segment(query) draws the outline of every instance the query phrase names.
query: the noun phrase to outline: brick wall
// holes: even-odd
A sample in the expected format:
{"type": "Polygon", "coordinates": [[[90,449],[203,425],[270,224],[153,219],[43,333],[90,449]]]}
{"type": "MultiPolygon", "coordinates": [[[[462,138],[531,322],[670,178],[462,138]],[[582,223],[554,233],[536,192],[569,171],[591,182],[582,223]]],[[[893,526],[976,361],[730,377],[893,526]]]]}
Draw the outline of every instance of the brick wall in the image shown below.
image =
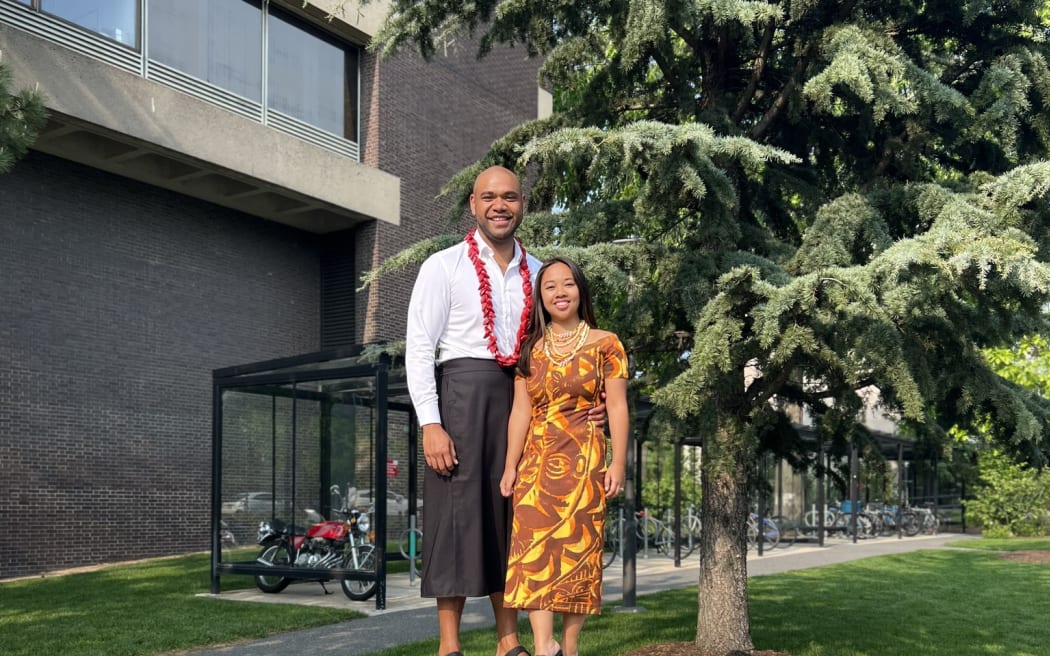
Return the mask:
{"type": "MultiPolygon", "coordinates": [[[[436,196],[453,175],[484,156],[493,142],[521,123],[537,117],[537,60],[528,60],[523,49],[496,49],[480,61],[475,58],[476,44],[464,41],[426,63],[410,50],[377,63],[371,54],[363,58],[361,88],[378,94],[362,107],[362,160],[401,177],[401,226],[371,224],[359,232],[356,258],[362,271],[370,269],[411,244],[437,234],[464,233],[475,223],[468,217],[451,226],[448,219],[452,198],[436,196]]],[[[358,299],[358,334],[363,343],[403,339],[407,305],[416,269],[384,277],[358,299]]]]}
{"type": "MultiPolygon", "coordinates": [[[[463,232],[473,223],[467,217],[451,227],[447,219],[451,200],[434,198],[452,175],[484,155],[492,141],[536,114],[535,63],[520,50],[499,50],[477,63],[470,43],[426,64],[410,52],[378,62],[366,53],[362,67],[362,161],[401,178],[401,226],[366,223],[351,240],[336,244],[332,236],[318,237],[35,152],[0,179],[0,518],[14,530],[0,536],[0,579],[62,568],[208,549],[211,478],[211,373],[212,369],[316,351],[320,345],[321,258],[347,253],[361,273],[418,240],[438,233],[463,232]]],[[[388,276],[355,298],[354,334],[364,342],[400,340],[415,270],[388,276]]],[[[407,458],[404,419],[392,417],[390,455],[403,463],[390,488],[407,495],[407,458]]]]}
{"type": "Polygon", "coordinates": [[[318,245],[315,237],[265,221],[35,152],[0,179],[0,516],[8,530],[0,534],[0,578],[72,566],[208,548],[211,457],[211,371],[215,368],[312,351],[318,349],[318,245]]]}

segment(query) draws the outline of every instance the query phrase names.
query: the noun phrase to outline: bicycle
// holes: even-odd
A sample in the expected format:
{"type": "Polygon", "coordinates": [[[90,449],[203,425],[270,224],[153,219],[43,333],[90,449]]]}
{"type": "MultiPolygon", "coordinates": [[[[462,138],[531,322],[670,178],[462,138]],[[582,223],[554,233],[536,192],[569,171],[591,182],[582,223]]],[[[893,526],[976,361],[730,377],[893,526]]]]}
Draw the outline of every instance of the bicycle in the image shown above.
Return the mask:
{"type": "Polygon", "coordinates": [[[799,535],[799,522],[795,519],[791,519],[781,515],[776,515],[769,519],[778,527],[779,535],[778,547],[787,548],[794,545],[799,535]]]}
{"type": "Polygon", "coordinates": [[[934,509],[930,508],[923,520],[923,529],[930,535],[937,535],[940,531],[940,525],[941,521],[939,516],[934,509]]]}
{"type": "Polygon", "coordinates": [[[939,531],[940,519],[935,510],[933,502],[926,502],[920,507],[914,507],[910,509],[915,517],[915,534],[920,532],[927,535],[936,535],[939,531]]]}
{"type": "Polygon", "coordinates": [[[689,556],[699,545],[701,531],[702,527],[700,517],[695,514],[695,506],[689,505],[685,516],[681,518],[680,534],[676,535],[673,530],[674,520],[670,507],[667,511],[657,542],[658,551],[662,552],[666,557],[674,558],[676,554],[676,544],[680,557],[684,558],[689,556]]]}
{"type": "Polygon", "coordinates": [[[747,548],[757,548],[760,532],[761,533],[763,551],[770,550],[776,548],[780,541],[780,530],[775,521],[769,517],[762,517],[762,532],[759,531],[758,524],[758,515],[755,513],[750,513],[747,522],[747,548]]]}
{"type": "MultiPolygon", "coordinates": [[[[673,545],[670,533],[662,522],[650,516],[643,509],[636,512],[636,528],[635,533],[640,551],[647,558],[649,548],[654,548],[657,552],[667,554],[668,544],[673,545]]],[[[615,560],[617,555],[622,553],[625,518],[621,507],[617,518],[610,518],[607,514],[603,537],[603,552],[602,567],[607,568],[615,560]]]]}
{"type": "MultiPolygon", "coordinates": [[[[848,507],[844,508],[834,505],[824,507],[824,529],[827,534],[841,532],[843,536],[852,537],[853,531],[851,524],[851,513],[848,507]]],[[[877,536],[876,524],[871,515],[863,510],[858,510],[856,518],[856,536],[860,539],[877,536]]],[[[816,536],[819,515],[815,507],[804,514],[803,522],[805,527],[803,534],[809,536],[816,536]]]]}

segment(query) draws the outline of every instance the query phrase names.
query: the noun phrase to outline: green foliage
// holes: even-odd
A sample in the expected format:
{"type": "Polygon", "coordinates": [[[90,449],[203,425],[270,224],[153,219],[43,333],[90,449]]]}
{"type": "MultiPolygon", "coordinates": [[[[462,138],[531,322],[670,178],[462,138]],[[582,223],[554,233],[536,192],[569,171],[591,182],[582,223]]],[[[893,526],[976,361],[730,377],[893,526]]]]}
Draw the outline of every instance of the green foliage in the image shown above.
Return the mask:
{"type": "Polygon", "coordinates": [[[359,291],[384,274],[393,271],[401,270],[412,265],[419,265],[430,255],[452,245],[463,238],[462,236],[448,235],[443,235],[421,242],[417,243],[385,261],[377,268],[366,273],[363,277],[362,286],[359,291]]]}
{"type": "Polygon", "coordinates": [[[0,52],[0,174],[9,172],[16,162],[24,156],[36,138],[37,134],[46,122],[46,113],[41,96],[35,90],[22,90],[13,94],[10,88],[12,81],[11,73],[3,63],[1,50],[0,52]]]}
{"type": "MultiPolygon", "coordinates": [[[[641,474],[642,486],[642,497],[636,505],[647,510],[651,514],[659,519],[663,520],[667,511],[673,508],[675,483],[674,476],[674,445],[665,441],[659,440],[646,442],[644,447],[646,454],[643,460],[645,471],[641,474]]],[[[695,447],[683,447],[683,454],[681,466],[681,491],[682,515],[686,514],[690,505],[695,506],[695,512],[699,514],[701,498],[700,473],[700,456],[699,449],[695,447]]]]}
{"type": "MultiPolygon", "coordinates": [[[[789,422],[804,411],[832,453],[864,441],[859,391],[875,389],[879,409],[900,419],[900,430],[931,446],[979,429],[1004,451],[1036,466],[1050,461],[1050,400],[998,374],[982,350],[1049,333],[1050,267],[1050,47],[1045,0],[996,2],[800,1],[785,3],[735,0],[532,2],[393,0],[392,19],[376,40],[382,51],[410,42],[432,57],[450,34],[474,34],[481,55],[499,43],[546,55],[540,80],[555,89],[556,115],[522,126],[494,144],[482,164],[501,163],[528,173],[537,227],[528,237],[585,260],[590,277],[614,280],[595,292],[604,325],[620,334],[643,375],[633,385],[705,440],[704,476],[718,480],[722,513],[738,512],[760,448],[803,460],[789,422]],[[612,242],[625,240],[638,256],[610,261],[612,242]]],[[[703,524],[730,533],[741,523],[727,516],[703,524]]],[[[463,198],[474,170],[467,170],[455,181],[456,198],[463,198]]],[[[740,621],[705,631],[742,634],[740,621]]],[[[750,647],[743,639],[724,651],[750,647]]]]}
{"type": "Polygon", "coordinates": [[[985,357],[998,374],[1007,380],[1039,393],[1044,397],[1050,398],[1050,344],[1043,335],[1029,335],[1024,337],[1012,347],[989,347],[983,351],[985,357]]]}
{"type": "Polygon", "coordinates": [[[1046,535],[1050,526],[1050,478],[1027,466],[1016,462],[1000,451],[994,449],[980,454],[978,462],[979,480],[974,499],[965,502],[968,509],[983,527],[984,534],[988,537],[997,537],[1046,535]]]}

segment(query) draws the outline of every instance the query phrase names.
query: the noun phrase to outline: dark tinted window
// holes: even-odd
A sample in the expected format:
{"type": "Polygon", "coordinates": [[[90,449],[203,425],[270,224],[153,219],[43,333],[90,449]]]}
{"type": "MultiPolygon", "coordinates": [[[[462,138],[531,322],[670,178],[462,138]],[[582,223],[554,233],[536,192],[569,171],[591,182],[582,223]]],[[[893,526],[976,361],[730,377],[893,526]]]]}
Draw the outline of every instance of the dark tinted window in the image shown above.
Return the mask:
{"type": "Polygon", "coordinates": [[[310,30],[291,23],[282,16],[271,13],[269,18],[268,89],[268,105],[272,108],[323,129],[352,139],[356,138],[356,118],[348,108],[353,106],[356,96],[356,49],[325,38],[310,30]]]}

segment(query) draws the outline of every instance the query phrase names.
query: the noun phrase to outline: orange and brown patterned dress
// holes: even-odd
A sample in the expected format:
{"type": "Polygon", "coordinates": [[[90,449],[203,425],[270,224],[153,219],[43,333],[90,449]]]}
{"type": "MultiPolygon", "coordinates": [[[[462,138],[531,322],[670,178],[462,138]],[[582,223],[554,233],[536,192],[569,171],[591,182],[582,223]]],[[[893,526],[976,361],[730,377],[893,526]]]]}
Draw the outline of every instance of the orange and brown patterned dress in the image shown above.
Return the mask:
{"type": "Polygon", "coordinates": [[[512,608],[580,614],[599,614],[601,602],[603,529],[606,509],[603,478],[606,470],[606,440],[603,432],[587,419],[588,410],[597,404],[606,379],[627,377],[627,357],[617,336],[609,334],[587,344],[564,366],[555,366],[542,351],[542,340],[532,352],[531,373],[526,382],[532,404],[532,420],[521,458],[514,493],[514,511],[504,604],[512,608]]]}

